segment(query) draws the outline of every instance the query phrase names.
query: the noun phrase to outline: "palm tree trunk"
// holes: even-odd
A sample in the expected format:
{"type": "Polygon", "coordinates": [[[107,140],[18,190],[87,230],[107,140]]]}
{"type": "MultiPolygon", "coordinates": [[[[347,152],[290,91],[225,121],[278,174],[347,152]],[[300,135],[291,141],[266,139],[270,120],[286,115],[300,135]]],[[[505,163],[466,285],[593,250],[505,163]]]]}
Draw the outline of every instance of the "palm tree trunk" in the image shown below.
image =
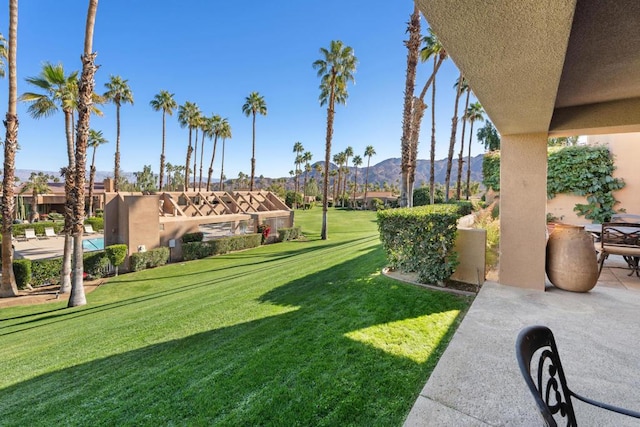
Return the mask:
{"type": "Polygon", "coordinates": [[[365,210],[366,209],[368,209],[367,199],[368,187],[368,178],[370,162],[371,156],[368,156],[368,161],[367,166],[365,183],[364,192],[364,201],[363,201],[365,210]]]}
{"type": "MultiPolygon", "coordinates": [[[[431,110],[431,117],[432,123],[431,134],[430,157],[430,203],[432,206],[435,202],[435,152],[436,144],[435,133],[436,129],[435,124],[435,110],[436,88],[436,75],[434,72],[433,77],[432,91],[431,110]]],[[[437,60],[434,56],[434,69],[437,60]]]]}
{"type": "Polygon", "coordinates": [[[469,200],[470,194],[470,185],[471,163],[471,147],[473,132],[473,125],[474,123],[472,119],[470,122],[470,131],[468,149],[467,166],[466,189],[466,200],[469,200]]]}
{"type": "Polygon", "coordinates": [[[190,160],[193,149],[192,144],[192,128],[193,127],[189,126],[189,140],[186,158],[185,175],[185,179],[183,187],[185,192],[188,191],[189,181],[189,176],[190,160]]]}
{"type": "Polygon", "coordinates": [[[408,206],[413,208],[413,192],[415,180],[415,175],[417,164],[418,147],[420,128],[426,106],[422,100],[414,97],[413,102],[413,109],[411,118],[412,122],[410,137],[410,147],[411,151],[410,162],[410,169],[408,189],[409,198],[408,199],[408,206]]]}
{"type": "Polygon", "coordinates": [[[357,173],[358,169],[356,165],[355,170],[354,180],[353,199],[353,206],[355,209],[355,200],[357,189],[357,173]]]}
{"type": "Polygon", "coordinates": [[[89,216],[93,216],[93,199],[94,183],[96,170],[95,165],[95,159],[96,147],[94,145],[92,155],[92,160],[90,168],[89,187],[89,207],[88,212],[89,216]]]}
{"type": "Polygon", "coordinates": [[[73,248],[71,241],[74,204],[71,193],[75,185],[75,144],[73,132],[74,130],[74,121],[73,110],[64,110],[65,124],[65,129],[68,157],[68,166],[64,175],[65,183],[65,199],[64,218],[65,224],[64,228],[65,242],[63,253],[63,263],[61,271],[60,286],[60,293],[67,293],[71,291],[72,252],[73,248]]]}
{"type": "Polygon", "coordinates": [[[323,198],[322,228],[321,229],[321,240],[328,240],[328,223],[327,219],[328,207],[328,187],[329,169],[331,150],[331,146],[333,129],[334,113],[335,91],[335,73],[331,79],[329,100],[327,112],[326,144],[325,151],[324,179],[323,198]]]}
{"type": "Polygon", "coordinates": [[[410,190],[410,181],[412,162],[411,132],[412,126],[412,114],[416,75],[420,43],[420,13],[416,3],[414,1],[414,9],[408,25],[409,40],[405,42],[407,49],[407,63],[405,87],[401,144],[401,179],[400,206],[405,207],[409,206],[410,190]]]}
{"type": "MultiPolygon", "coordinates": [[[[86,151],[88,140],[90,115],[95,84],[94,76],[96,71],[95,60],[96,54],[92,52],[93,31],[97,9],[98,0],[90,0],[87,16],[86,24],[84,53],[82,57],[82,73],[79,84],[78,103],[78,117],[76,147],[76,157],[75,186],[72,192],[72,197],[75,202],[74,207],[74,219],[73,236],[74,240],[73,257],[74,273],[72,279],[72,287],[68,305],[72,307],[87,304],[83,284],[83,251],[82,242],[85,211],[85,195],[84,190],[86,167],[86,151]]],[[[118,117],[118,134],[117,139],[119,139],[119,114],[118,117]]]]}
{"type": "Polygon", "coordinates": [[[466,123],[464,116],[465,115],[469,105],[470,93],[471,92],[470,88],[467,88],[466,98],[463,116],[462,129],[461,142],[461,146],[458,158],[458,170],[457,177],[456,196],[457,200],[461,200],[461,190],[462,172],[463,164],[464,146],[464,142],[466,123]]]}
{"type": "Polygon", "coordinates": [[[195,129],[195,137],[194,139],[195,143],[194,152],[193,175],[194,179],[193,184],[193,190],[195,193],[196,189],[197,165],[197,159],[198,139],[198,133],[199,129],[197,126],[195,129]]]}
{"type": "Polygon", "coordinates": [[[13,297],[19,295],[13,272],[12,224],[14,212],[14,202],[15,156],[18,143],[17,89],[17,70],[16,63],[18,4],[18,0],[10,0],[9,7],[10,14],[8,59],[9,71],[9,80],[8,109],[5,120],[6,131],[4,145],[4,166],[2,201],[2,275],[0,283],[0,297],[13,297]]]}
{"type": "Polygon", "coordinates": [[[117,127],[116,146],[114,168],[114,187],[116,194],[119,190],[120,172],[120,107],[119,103],[116,103],[116,115],[117,127]]]}
{"type": "Polygon", "coordinates": [[[162,191],[164,182],[165,155],[165,148],[166,126],[165,128],[166,122],[166,111],[167,110],[163,109],[162,120],[162,145],[160,159],[159,182],[159,191],[162,191]]]}
{"type": "Polygon", "coordinates": [[[221,173],[220,178],[219,189],[220,191],[224,191],[224,164],[225,148],[225,144],[226,140],[227,139],[223,138],[222,150],[221,159],[221,173]]]}
{"type": "Polygon", "coordinates": [[[458,122],[458,110],[459,100],[461,92],[462,82],[463,77],[461,73],[459,78],[454,106],[454,114],[452,118],[452,128],[447,160],[447,167],[445,179],[445,202],[449,202],[449,193],[452,163],[456,139],[457,126],[458,122]]]}
{"type": "Polygon", "coordinates": [[[253,191],[254,187],[255,165],[255,129],[256,113],[254,110],[253,114],[252,127],[253,132],[252,133],[252,150],[251,167],[250,190],[251,191],[253,191]]]}
{"type": "MultiPolygon", "coordinates": [[[[199,192],[201,189],[202,180],[203,160],[203,155],[205,136],[205,132],[203,131],[202,133],[200,163],[199,172],[198,187],[199,192]]],[[[207,182],[207,190],[208,192],[209,185],[207,182]]]]}
{"type": "MultiPolygon", "coordinates": [[[[216,151],[217,145],[217,141],[218,135],[216,134],[218,133],[214,134],[214,142],[212,155],[211,160],[208,171],[207,186],[207,191],[209,191],[211,184],[212,179],[213,167],[216,151]]],[[[223,146],[223,154],[224,152],[224,144],[223,146]]]]}

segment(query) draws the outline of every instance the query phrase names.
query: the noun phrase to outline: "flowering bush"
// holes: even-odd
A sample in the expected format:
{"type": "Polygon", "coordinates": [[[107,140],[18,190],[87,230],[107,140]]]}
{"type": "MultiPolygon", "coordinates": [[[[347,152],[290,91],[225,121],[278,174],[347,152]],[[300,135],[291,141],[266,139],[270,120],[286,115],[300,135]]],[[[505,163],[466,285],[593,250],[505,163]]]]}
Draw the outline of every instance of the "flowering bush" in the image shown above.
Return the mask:
{"type": "Polygon", "coordinates": [[[258,226],[258,231],[262,236],[262,243],[264,244],[267,239],[268,239],[271,229],[269,225],[267,224],[263,224],[258,226]]]}

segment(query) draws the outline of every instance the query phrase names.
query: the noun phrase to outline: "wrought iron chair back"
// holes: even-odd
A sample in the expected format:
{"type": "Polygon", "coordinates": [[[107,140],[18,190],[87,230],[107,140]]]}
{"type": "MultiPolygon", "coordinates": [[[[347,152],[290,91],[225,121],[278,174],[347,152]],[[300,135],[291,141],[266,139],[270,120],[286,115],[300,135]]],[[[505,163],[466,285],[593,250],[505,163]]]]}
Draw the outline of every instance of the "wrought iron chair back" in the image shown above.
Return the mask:
{"type": "Polygon", "coordinates": [[[560,417],[567,427],[577,427],[577,422],[572,402],[572,397],[589,404],[618,413],[640,419],[640,412],[633,411],[613,406],[584,397],[575,393],[568,387],[552,331],[546,326],[531,326],[524,329],[519,333],[516,343],[516,355],[520,370],[542,416],[546,426],[554,427],[558,425],[554,417],[560,417]],[[532,374],[532,361],[535,362],[536,372],[535,380],[532,374]]]}
{"type": "Polygon", "coordinates": [[[634,273],[640,277],[640,273],[638,265],[638,261],[640,257],[640,223],[626,222],[609,222],[602,225],[601,241],[599,265],[599,270],[601,273],[604,262],[610,254],[622,255],[629,266],[631,270],[630,275],[634,273]]]}

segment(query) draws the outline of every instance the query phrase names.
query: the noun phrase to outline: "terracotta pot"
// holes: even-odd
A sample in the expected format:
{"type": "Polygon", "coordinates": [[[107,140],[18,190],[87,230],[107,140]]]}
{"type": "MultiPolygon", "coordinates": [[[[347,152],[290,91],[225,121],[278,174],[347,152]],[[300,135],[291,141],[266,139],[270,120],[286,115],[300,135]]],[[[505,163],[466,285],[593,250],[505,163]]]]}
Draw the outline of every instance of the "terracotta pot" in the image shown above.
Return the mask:
{"type": "Polygon", "coordinates": [[[596,285],[598,278],[598,266],[596,252],[594,248],[593,237],[585,231],[583,226],[563,224],[556,224],[547,242],[546,251],[546,274],[553,285],[561,289],[576,292],[586,292],[590,290],[596,285]]]}

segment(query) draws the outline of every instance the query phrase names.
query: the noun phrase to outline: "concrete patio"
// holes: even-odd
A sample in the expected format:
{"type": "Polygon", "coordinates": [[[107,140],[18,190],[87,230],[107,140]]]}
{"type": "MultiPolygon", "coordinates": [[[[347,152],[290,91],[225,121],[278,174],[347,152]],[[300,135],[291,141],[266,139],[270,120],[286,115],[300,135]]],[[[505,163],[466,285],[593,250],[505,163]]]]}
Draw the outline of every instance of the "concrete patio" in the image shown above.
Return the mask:
{"type": "MultiPolygon", "coordinates": [[[[640,411],[638,392],[640,388],[640,342],[637,331],[640,320],[640,277],[628,277],[622,258],[612,257],[607,262],[597,286],[590,293],[580,294],[563,291],[549,285],[545,292],[501,285],[494,282],[486,282],[419,396],[406,421],[405,426],[531,426],[544,425],[535,408],[533,399],[521,376],[515,357],[515,340],[518,333],[525,326],[539,324],[549,326],[554,332],[569,386],[577,392],[597,400],[640,411]]],[[[603,426],[640,426],[640,421],[573,402],[580,425],[603,426]]]]}

